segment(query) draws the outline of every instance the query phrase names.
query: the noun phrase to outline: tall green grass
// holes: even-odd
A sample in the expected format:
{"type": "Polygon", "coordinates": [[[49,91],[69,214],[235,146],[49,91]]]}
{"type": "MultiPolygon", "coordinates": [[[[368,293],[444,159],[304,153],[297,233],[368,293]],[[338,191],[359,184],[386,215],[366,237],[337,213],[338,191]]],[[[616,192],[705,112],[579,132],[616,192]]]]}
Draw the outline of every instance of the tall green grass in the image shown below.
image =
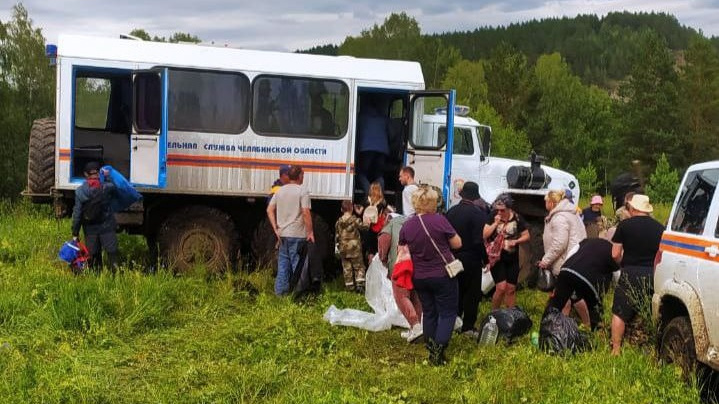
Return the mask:
{"type": "MultiPolygon", "coordinates": [[[[11,403],[42,402],[54,403],[217,402],[240,403],[477,403],[697,403],[697,388],[683,384],[678,368],[657,366],[652,346],[628,346],[620,358],[609,356],[608,331],[599,331],[592,336],[593,350],[570,357],[549,356],[534,348],[526,335],[513,345],[482,348],[463,336],[454,336],[448,352],[450,363],[441,369],[428,366],[424,347],[401,340],[398,329],[375,333],[347,327],[333,327],[321,319],[329,305],[368,309],[361,296],[344,292],[340,282],[326,284],[324,294],[301,303],[272,295],[272,276],[269,270],[208,276],[201,269],[179,277],[162,270],[150,277],[141,272],[145,246],[140,238],[120,234],[124,267],[115,277],[106,273],[73,276],[56,257],[57,249],[69,236],[69,222],[51,220],[48,208],[0,203],[0,401],[11,403]]],[[[522,289],[517,300],[538,326],[547,294],[522,289]]],[[[489,302],[482,302],[480,314],[489,312],[489,302]]]]}

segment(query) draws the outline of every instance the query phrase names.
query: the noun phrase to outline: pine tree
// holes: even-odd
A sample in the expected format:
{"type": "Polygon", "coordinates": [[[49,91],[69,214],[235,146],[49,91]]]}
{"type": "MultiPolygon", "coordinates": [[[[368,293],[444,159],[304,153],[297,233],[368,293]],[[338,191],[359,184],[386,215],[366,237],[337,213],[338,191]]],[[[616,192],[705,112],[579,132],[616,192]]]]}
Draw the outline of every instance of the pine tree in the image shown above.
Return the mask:
{"type": "Polygon", "coordinates": [[[647,194],[652,202],[667,203],[672,202],[677,190],[679,183],[679,177],[678,172],[671,167],[664,153],[662,153],[659,158],[654,172],[649,179],[649,183],[646,188],[647,194]]]}

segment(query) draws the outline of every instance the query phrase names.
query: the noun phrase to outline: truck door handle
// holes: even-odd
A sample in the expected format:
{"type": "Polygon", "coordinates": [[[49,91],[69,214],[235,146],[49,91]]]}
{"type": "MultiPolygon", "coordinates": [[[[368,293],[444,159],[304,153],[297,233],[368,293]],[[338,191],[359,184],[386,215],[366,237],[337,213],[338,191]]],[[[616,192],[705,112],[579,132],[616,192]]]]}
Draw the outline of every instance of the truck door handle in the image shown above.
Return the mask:
{"type": "Polygon", "coordinates": [[[717,257],[718,254],[719,256],[719,246],[715,245],[710,245],[712,246],[705,247],[704,251],[712,258],[717,257]]]}
{"type": "Polygon", "coordinates": [[[157,137],[145,138],[143,138],[136,136],[132,138],[132,140],[137,141],[147,141],[158,142],[158,141],[157,137]]]}

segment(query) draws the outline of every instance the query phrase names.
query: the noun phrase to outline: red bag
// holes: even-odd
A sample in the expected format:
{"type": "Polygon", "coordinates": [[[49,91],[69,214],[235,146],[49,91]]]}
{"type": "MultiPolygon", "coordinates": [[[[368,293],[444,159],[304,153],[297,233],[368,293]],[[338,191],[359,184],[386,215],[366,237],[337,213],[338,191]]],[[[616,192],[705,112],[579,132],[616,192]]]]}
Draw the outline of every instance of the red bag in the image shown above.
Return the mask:
{"type": "Polygon", "coordinates": [[[381,231],[385,224],[387,215],[386,214],[382,214],[378,216],[377,220],[378,221],[370,226],[371,231],[378,234],[381,231]]]}
{"type": "Polygon", "coordinates": [[[78,273],[82,273],[86,266],[89,258],[89,252],[85,244],[78,240],[77,245],[79,248],[79,250],[76,257],[70,265],[73,272],[77,274],[78,273]]]}

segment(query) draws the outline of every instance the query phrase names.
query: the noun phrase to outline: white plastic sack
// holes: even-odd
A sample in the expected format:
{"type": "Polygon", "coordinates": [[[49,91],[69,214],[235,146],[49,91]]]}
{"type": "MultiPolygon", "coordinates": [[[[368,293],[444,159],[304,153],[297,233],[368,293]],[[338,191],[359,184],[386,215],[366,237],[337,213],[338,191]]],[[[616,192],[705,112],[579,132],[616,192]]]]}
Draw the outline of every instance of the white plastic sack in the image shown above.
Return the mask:
{"type": "Polygon", "coordinates": [[[487,294],[495,285],[495,283],[490,270],[489,266],[485,266],[482,270],[481,288],[482,294],[487,294]]]}
{"type": "Polygon", "coordinates": [[[366,272],[365,281],[365,297],[369,305],[375,313],[370,313],[354,309],[339,309],[332,305],[322,317],[333,325],[353,326],[371,331],[380,331],[390,329],[392,325],[409,328],[407,320],[403,317],[396,304],[393,297],[391,281],[386,277],[388,272],[376,254],[366,272]]]}
{"type": "Polygon", "coordinates": [[[391,324],[388,323],[387,318],[375,314],[354,309],[339,309],[332,304],[325,313],[323,318],[333,325],[350,326],[365,329],[371,331],[382,331],[391,328],[391,324]]]}

